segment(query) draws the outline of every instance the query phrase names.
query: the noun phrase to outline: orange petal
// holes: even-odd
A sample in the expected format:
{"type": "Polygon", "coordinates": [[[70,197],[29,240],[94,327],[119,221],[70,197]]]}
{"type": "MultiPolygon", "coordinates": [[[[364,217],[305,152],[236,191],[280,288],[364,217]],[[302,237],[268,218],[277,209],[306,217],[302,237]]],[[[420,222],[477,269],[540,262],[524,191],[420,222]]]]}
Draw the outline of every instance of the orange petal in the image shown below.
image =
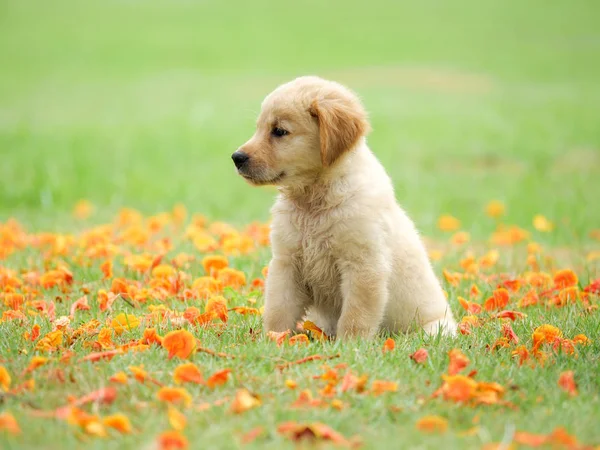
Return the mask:
{"type": "Polygon", "coordinates": [[[18,423],[12,414],[8,412],[2,412],[0,415],[0,431],[5,431],[11,434],[16,435],[22,433],[18,423]]]}
{"type": "Polygon", "coordinates": [[[188,358],[192,353],[196,347],[196,339],[188,330],[176,330],[168,333],[164,336],[162,345],[168,352],[168,358],[171,359],[176,356],[183,359],[188,358]]]}
{"type": "Polygon", "coordinates": [[[422,432],[433,433],[445,433],[448,428],[448,422],[445,418],[435,415],[430,415],[420,418],[416,423],[416,429],[422,432]]]}
{"type": "Polygon", "coordinates": [[[572,396],[576,396],[578,394],[577,390],[577,386],[574,377],[574,371],[565,371],[560,374],[558,382],[559,387],[572,396]]]}
{"type": "Polygon", "coordinates": [[[213,388],[225,384],[227,381],[231,372],[231,369],[224,369],[217,372],[212,375],[207,379],[206,383],[208,387],[213,388]]]}
{"type": "Polygon", "coordinates": [[[456,374],[466,367],[467,367],[470,362],[470,360],[464,355],[460,349],[452,349],[449,353],[450,363],[449,361],[448,374],[450,375],[454,375],[456,374]]]}
{"type": "Polygon", "coordinates": [[[185,415],[169,404],[168,415],[169,423],[174,430],[181,431],[184,429],[187,423],[187,419],[185,415]]]}
{"type": "Polygon", "coordinates": [[[389,338],[384,342],[384,344],[382,349],[383,353],[384,353],[392,351],[395,349],[395,342],[393,339],[389,338]]]}
{"type": "Polygon", "coordinates": [[[173,376],[175,383],[179,384],[187,382],[191,383],[200,384],[204,382],[202,374],[198,367],[192,363],[187,363],[177,367],[174,371],[173,376]]]}
{"type": "Polygon", "coordinates": [[[428,356],[428,351],[424,348],[420,348],[412,354],[411,353],[410,357],[415,363],[420,364],[424,363],[427,360],[428,356]]]}
{"type": "Polygon", "coordinates": [[[105,416],[102,423],[107,427],[112,428],[124,434],[128,434],[132,432],[132,427],[128,417],[121,413],[118,413],[107,416],[105,416]]]}
{"type": "Polygon", "coordinates": [[[241,389],[236,392],[236,394],[230,406],[230,411],[236,414],[240,414],[248,410],[256,407],[260,405],[261,403],[257,396],[254,395],[245,389],[241,389]]]}
{"type": "Polygon", "coordinates": [[[182,403],[186,406],[190,405],[192,401],[192,397],[190,395],[186,390],[182,388],[172,387],[163,387],[159,389],[156,395],[159,400],[164,401],[170,403],[182,403]]]}
{"type": "Polygon", "coordinates": [[[323,341],[328,339],[328,336],[315,324],[311,321],[306,320],[303,324],[303,328],[305,331],[309,331],[311,334],[315,339],[323,341]]]}
{"type": "Polygon", "coordinates": [[[187,438],[178,431],[167,431],[160,434],[157,439],[157,444],[158,450],[184,450],[188,448],[189,444],[187,438]]]}

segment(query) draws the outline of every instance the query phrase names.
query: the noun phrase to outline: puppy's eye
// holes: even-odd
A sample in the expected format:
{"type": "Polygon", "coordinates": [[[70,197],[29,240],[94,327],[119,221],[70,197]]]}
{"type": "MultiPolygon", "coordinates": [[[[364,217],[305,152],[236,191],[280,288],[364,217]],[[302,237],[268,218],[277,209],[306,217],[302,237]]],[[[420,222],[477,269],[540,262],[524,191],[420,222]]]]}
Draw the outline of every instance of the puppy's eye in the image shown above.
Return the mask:
{"type": "Polygon", "coordinates": [[[281,137],[289,134],[290,133],[286,130],[282,128],[276,127],[274,127],[271,132],[272,135],[277,137],[281,137]]]}

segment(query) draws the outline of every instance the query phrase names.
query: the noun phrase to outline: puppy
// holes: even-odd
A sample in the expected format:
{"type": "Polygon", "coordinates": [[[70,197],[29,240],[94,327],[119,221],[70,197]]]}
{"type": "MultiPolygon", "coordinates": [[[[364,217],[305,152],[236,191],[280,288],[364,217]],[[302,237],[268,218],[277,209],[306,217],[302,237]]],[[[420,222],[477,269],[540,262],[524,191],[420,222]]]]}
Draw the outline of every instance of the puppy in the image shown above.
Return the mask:
{"type": "Polygon", "coordinates": [[[372,338],[378,331],[405,332],[420,327],[428,334],[454,334],[457,325],[413,223],[396,202],[392,184],[385,170],[367,146],[366,139],[370,126],[364,109],[356,95],[338,83],[310,76],[301,77],[280,86],[263,100],[255,135],[231,155],[238,173],[253,185],[276,185],[280,193],[272,210],[272,257],[266,282],[264,324],[266,331],[294,330],[297,323],[307,315],[328,334],[340,338],[372,338]]]}

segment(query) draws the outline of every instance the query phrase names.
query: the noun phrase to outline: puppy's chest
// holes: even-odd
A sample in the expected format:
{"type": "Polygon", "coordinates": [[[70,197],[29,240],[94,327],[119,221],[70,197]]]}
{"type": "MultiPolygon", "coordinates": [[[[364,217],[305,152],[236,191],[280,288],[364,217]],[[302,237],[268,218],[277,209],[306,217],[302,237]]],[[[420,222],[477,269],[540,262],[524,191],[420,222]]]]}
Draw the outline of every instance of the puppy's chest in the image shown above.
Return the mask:
{"type": "Polygon", "coordinates": [[[339,275],[336,257],[334,228],[329,217],[321,215],[302,215],[298,214],[291,217],[296,233],[296,242],[297,246],[293,258],[303,282],[313,291],[313,295],[318,298],[326,294],[328,290],[330,295],[339,285],[339,275]]]}

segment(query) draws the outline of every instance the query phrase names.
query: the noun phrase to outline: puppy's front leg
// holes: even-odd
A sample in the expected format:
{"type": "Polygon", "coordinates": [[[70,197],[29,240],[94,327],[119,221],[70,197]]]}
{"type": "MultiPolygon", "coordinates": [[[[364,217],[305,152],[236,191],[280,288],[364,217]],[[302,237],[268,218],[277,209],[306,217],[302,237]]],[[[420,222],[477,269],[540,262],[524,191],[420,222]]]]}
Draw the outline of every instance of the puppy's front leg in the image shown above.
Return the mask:
{"type": "Polygon", "coordinates": [[[298,284],[296,271],[290,259],[286,257],[274,257],[270,263],[266,282],[265,297],[265,307],[263,317],[265,331],[272,331],[281,332],[289,329],[293,331],[295,329],[297,322],[301,320],[305,313],[308,305],[308,297],[306,293],[298,284]]]}
{"type": "Polygon", "coordinates": [[[337,337],[342,338],[353,338],[357,337],[370,338],[376,334],[383,318],[388,298],[387,282],[390,271],[385,267],[385,262],[373,257],[365,260],[353,262],[347,262],[342,265],[342,286],[343,302],[342,311],[337,328],[337,337]]]}

